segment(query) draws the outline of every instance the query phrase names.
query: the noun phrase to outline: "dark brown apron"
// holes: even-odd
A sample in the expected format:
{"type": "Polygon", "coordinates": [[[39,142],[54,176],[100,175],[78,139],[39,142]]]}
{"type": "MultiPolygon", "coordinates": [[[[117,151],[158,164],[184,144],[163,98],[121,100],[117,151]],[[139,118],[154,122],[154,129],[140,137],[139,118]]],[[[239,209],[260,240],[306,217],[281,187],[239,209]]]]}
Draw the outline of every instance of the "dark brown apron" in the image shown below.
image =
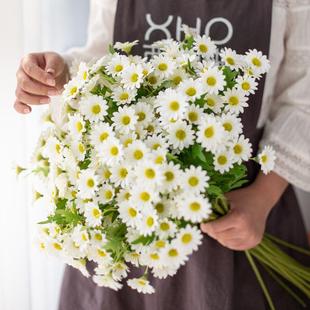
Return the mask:
{"type": "MultiPolygon", "coordinates": [[[[256,278],[243,253],[229,250],[205,235],[203,243],[198,252],[193,254],[187,264],[180,269],[176,276],[164,280],[150,279],[157,292],[152,295],[143,295],[131,290],[125,283],[122,291],[116,292],[109,289],[97,287],[91,280],[83,277],[79,271],[67,266],[65,271],[60,298],[59,310],[189,310],[263,310],[268,308],[256,278]]],[[[202,34],[206,33],[220,45],[230,47],[242,53],[254,47],[268,56],[270,41],[272,6],[272,0],[119,0],[115,20],[114,41],[132,41],[138,39],[141,44],[133,49],[136,54],[148,56],[155,52],[150,45],[156,40],[168,38],[182,38],[181,27],[183,23],[195,28],[202,34]]],[[[305,247],[307,243],[304,227],[294,192],[290,186],[270,214],[267,226],[268,231],[281,238],[305,247]]],[[[264,130],[256,128],[260,112],[264,87],[264,80],[260,85],[258,92],[250,99],[250,106],[243,115],[244,134],[251,140],[255,153],[264,130]]],[[[267,275],[262,273],[278,310],[286,310],[298,309],[298,305],[267,275]]],[[[258,166],[251,162],[248,166],[250,181],[254,180],[259,170],[258,166]]],[[[140,276],[142,270],[134,269],[129,277],[140,276]]],[[[94,263],[88,263],[89,270],[93,271],[94,263]]],[[[289,252],[301,260],[306,259],[289,252]]]]}

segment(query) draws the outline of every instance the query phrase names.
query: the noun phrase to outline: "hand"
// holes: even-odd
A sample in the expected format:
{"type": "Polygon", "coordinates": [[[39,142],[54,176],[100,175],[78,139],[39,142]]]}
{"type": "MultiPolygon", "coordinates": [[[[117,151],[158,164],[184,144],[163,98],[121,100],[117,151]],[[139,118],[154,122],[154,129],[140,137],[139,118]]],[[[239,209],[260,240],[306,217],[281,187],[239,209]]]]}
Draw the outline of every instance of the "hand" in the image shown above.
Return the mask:
{"type": "Polygon", "coordinates": [[[56,53],[50,52],[46,52],[44,53],[35,53],[29,54],[22,59],[21,63],[16,75],[17,79],[16,96],[14,107],[17,112],[24,114],[31,112],[31,108],[30,105],[35,105],[46,104],[50,102],[50,96],[59,95],[64,85],[67,82],[69,77],[68,68],[61,56],[56,53]]]}
{"type": "Polygon", "coordinates": [[[201,225],[201,229],[211,237],[215,239],[224,246],[233,250],[247,250],[256,246],[261,242],[264,233],[267,218],[271,210],[281,196],[288,184],[284,179],[274,173],[267,175],[260,174],[255,182],[251,185],[245,188],[230,192],[226,196],[230,204],[230,212],[225,216],[215,221],[201,225]]]}

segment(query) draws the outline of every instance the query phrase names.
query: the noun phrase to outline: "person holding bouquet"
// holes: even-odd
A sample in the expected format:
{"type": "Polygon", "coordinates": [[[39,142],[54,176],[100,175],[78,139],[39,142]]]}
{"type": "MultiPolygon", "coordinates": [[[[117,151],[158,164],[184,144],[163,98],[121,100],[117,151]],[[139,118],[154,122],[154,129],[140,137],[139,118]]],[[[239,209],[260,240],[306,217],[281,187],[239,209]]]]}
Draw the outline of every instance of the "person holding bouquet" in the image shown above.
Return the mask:
{"type": "MultiPolygon", "coordinates": [[[[78,60],[88,61],[99,58],[107,52],[110,42],[121,42],[139,40],[139,44],[132,49],[134,53],[147,57],[157,52],[151,44],[159,39],[182,38],[182,24],[191,25],[198,34],[210,36],[218,45],[232,48],[241,54],[250,49],[257,49],[268,55],[271,61],[271,69],[264,83],[260,85],[255,95],[250,98],[249,107],[242,116],[245,136],[253,143],[253,155],[266,144],[273,146],[278,156],[274,172],[264,175],[253,161],[248,164],[248,178],[250,182],[243,188],[226,193],[231,209],[227,215],[213,222],[200,224],[205,236],[200,250],[192,255],[188,263],[179,270],[176,276],[163,280],[151,279],[157,293],[153,295],[140,295],[125,287],[118,293],[106,288],[98,287],[74,268],[66,266],[58,310],[81,309],[97,310],[102,309],[161,309],[165,310],[174,309],[187,310],[243,309],[260,310],[268,307],[252,270],[241,252],[259,245],[265,231],[296,245],[307,247],[307,239],[299,208],[292,185],[310,191],[310,120],[310,94],[308,84],[310,80],[310,39],[309,26],[310,2],[287,0],[263,0],[258,3],[250,0],[218,0],[177,1],[139,0],[92,0],[88,42],[84,48],[75,48],[62,55],[52,52],[32,53],[24,57],[18,70],[15,109],[20,113],[26,114],[31,112],[31,106],[50,103],[50,97],[59,95],[70,76],[69,68],[78,60]]],[[[279,309],[297,309],[299,305],[266,275],[265,279],[279,309]]],[[[290,255],[302,262],[309,264],[304,256],[291,251],[290,255]]],[[[202,43],[208,51],[208,41],[202,43]]]]}

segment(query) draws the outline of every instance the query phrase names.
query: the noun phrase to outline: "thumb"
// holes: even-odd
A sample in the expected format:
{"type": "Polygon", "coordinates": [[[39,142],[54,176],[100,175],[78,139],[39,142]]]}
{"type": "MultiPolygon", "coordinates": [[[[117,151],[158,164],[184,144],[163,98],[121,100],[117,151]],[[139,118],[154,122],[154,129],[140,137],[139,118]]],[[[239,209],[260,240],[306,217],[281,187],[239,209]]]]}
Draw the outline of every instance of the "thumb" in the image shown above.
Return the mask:
{"type": "Polygon", "coordinates": [[[213,237],[214,236],[218,233],[222,232],[229,229],[234,228],[235,224],[235,223],[234,219],[235,215],[233,211],[230,211],[228,214],[218,219],[208,223],[202,223],[201,226],[201,230],[206,233],[213,237]]]}
{"type": "Polygon", "coordinates": [[[64,60],[59,54],[50,52],[45,54],[45,71],[55,78],[55,79],[61,75],[64,71],[65,67],[65,63],[64,60]]]}

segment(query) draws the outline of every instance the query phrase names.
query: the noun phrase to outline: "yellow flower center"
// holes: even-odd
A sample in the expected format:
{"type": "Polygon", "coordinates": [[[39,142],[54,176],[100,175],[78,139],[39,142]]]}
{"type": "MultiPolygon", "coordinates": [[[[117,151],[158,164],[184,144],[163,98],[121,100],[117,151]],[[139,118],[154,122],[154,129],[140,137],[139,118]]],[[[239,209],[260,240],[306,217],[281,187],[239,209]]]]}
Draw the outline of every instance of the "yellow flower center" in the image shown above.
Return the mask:
{"type": "Polygon", "coordinates": [[[223,124],[224,129],[229,132],[231,132],[233,128],[232,124],[228,122],[227,122],[223,124]]]}
{"type": "Polygon", "coordinates": [[[148,179],[152,179],[155,178],[156,174],[154,170],[154,169],[149,168],[145,170],[145,175],[148,179]]]}
{"type": "Polygon", "coordinates": [[[191,122],[196,122],[198,119],[198,114],[196,112],[192,111],[190,113],[189,111],[188,117],[191,122]]]}
{"type": "Polygon", "coordinates": [[[241,145],[240,144],[236,144],[233,149],[234,149],[234,153],[239,155],[240,154],[242,153],[243,149],[241,145]]]}
{"type": "Polygon", "coordinates": [[[134,157],[137,161],[138,160],[142,159],[144,155],[142,151],[138,150],[137,149],[134,153],[134,157]]]}
{"type": "Polygon", "coordinates": [[[80,132],[83,130],[83,125],[79,120],[76,124],[76,129],[79,133],[80,132]]]}
{"type": "Polygon", "coordinates": [[[169,106],[172,111],[178,111],[180,109],[180,105],[178,101],[174,101],[170,102],[169,106]]]}
{"type": "Polygon", "coordinates": [[[207,53],[208,51],[208,46],[205,44],[200,44],[199,47],[199,51],[203,53],[207,53]]]}
{"type": "Polygon", "coordinates": [[[223,155],[221,155],[217,158],[217,162],[221,165],[225,165],[227,162],[227,157],[223,155]]]}
{"type": "Polygon", "coordinates": [[[101,212],[97,209],[93,209],[92,212],[93,216],[97,219],[100,218],[101,214],[101,212]]]}
{"type": "Polygon", "coordinates": [[[211,98],[208,98],[207,97],[206,102],[209,107],[214,107],[216,103],[215,100],[211,98]]]}
{"type": "Polygon", "coordinates": [[[153,253],[151,254],[150,255],[151,259],[155,260],[159,260],[159,255],[157,253],[153,253]]]}
{"type": "Polygon", "coordinates": [[[154,224],[154,219],[152,217],[148,217],[146,221],[146,223],[148,227],[152,227],[154,224]]]}
{"type": "Polygon", "coordinates": [[[60,154],[61,148],[60,144],[56,144],[55,147],[57,153],[60,154]]]}
{"type": "Polygon", "coordinates": [[[166,178],[167,183],[168,182],[170,182],[174,180],[174,173],[172,171],[168,171],[164,174],[166,178]]]}
{"type": "Polygon", "coordinates": [[[100,134],[99,138],[100,142],[102,142],[108,138],[109,137],[109,133],[108,132],[104,132],[100,134]]]}
{"type": "Polygon", "coordinates": [[[155,206],[156,211],[161,214],[162,213],[164,212],[164,205],[161,203],[157,203],[155,206]]]}
{"type": "Polygon", "coordinates": [[[100,257],[106,257],[107,255],[105,251],[100,249],[98,249],[97,252],[100,257]]]}
{"type": "Polygon", "coordinates": [[[257,67],[261,67],[262,64],[260,59],[256,57],[255,56],[252,60],[252,64],[257,67]]]}
{"type": "Polygon", "coordinates": [[[196,202],[194,202],[190,204],[190,209],[195,212],[198,212],[201,208],[201,207],[200,203],[196,202]]]}
{"type": "Polygon", "coordinates": [[[193,87],[189,87],[186,91],[186,93],[187,95],[193,97],[191,96],[195,96],[197,92],[195,88],[193,87]]]}
{"type": "Polygon", "coordinates": [[[95,183],[93,179],[88,179],[87,182],[87,186],[91,188],[93,188],[95,184],[95,183]]]}
{"type": "Polygon", "coordinates": [[[155,244],[156,247],[159,248],[164,248],[166,244],[167,243],[163,240],[158,240],[155,244]]]}
{"type": "Polygon", "coordinates": [[[189,178],[188,181],[189,185],[193,187],[197,186],[199,183],[199,179],[197,177],[193,176],[189,178]]]}
{"type": "Polygon", "coordinates": [[[234,64],[235,66],[235,61],[232,57],[228,57],[227,56],[226,61],[228,64],[233,66],[234,64]]]}
{"type": "Polygon", "coordinates": [[[138,121],[140,121],[140,122],[145,120],[146,116],[147,115],[143,112],[139,112],[138,114],[137,112],[138,117],[138,121]]]}
{"type": "Polygon", "coordinates": [[[155,85],[157,83],[157,79],[156,76],[152,75],[154,76],[149,76],[148,80],[150,84],[155,85]]]}
{"type": "Polygon", "coordinates": [[[206,82],[208,82],[206,83],[210,86],[215,86],[217,81],[216,78],[211,76],[212,77],[208,77],[206,82]]]}
{"type": "Polygon", "coordinates": [[[123,65],[119,64],[114,67],[115,72],[121,72],[123,69],[123,65]]]}
{"type": "Polygon", "coordinates": [[[98,241],[102,241],[102,235],[100,233],[96,233],[94,236],[94,238],[98,241]]]}
{"type": "Polygon", "coordinates": [[[192,240],[193,239],[191,234],[189,233],[187,233],[183,235],[181,239],[184,244],[187,244],[191,242],[192,240]]]}
{"type": "Polygon", "coordinates": [[[209,126],[211,127],[206,128],[204,132],[204,136],[207,138],[211,138],[213,137],[215,133],[214,134],[214,130],[213,126],[209,126]]]}
{"type": "Polygon", "coordinates": [[[119,96],[120,100],[124,101],[129,99],[129,94],[127,93],[123,93],[119,96]]]}
{"type": "Polygon", "coordinates": [[[140,195],[140,199],[145,202],[148,202],[150,199],[151,198],[149,193],[145,192],[142,192],[140,195]]]}
{"type": "Polygon", "coordinates": [[[168,255],[171,257],[177,257],[179,254],[177,250],[178,249],[171,249],[168,251],[168,255]]]}
{"type": "Polygon", "coordinates": [[[158,69],[163,72],[164,70],[165,72],[168,68],[168,67],[166,63],[161,63],[158,65],[158,69]]]}
{"type": "Polygon", "coordinates": [[[85,152],[85,148],[83,144],[79,143],[78,148],[78,149],[80,153],[84,153],[85,152]]]}
{"type": "Polygon", "coordinates": [[[123,116],[122,120],[122,124],[125,125],[129,125],[131,121],[131,118],[130,117],[126,115],[127,116],[123,116]]]}
{"type": "Polygon", "coordinates": [[[236,96],[231,96],[229,99],[229,104],[233,106],[235,106],[239,104],[239,98],[236,96]]]}
{"type": "Polygon", "coordinates": [[[53,246],[56,250],[61,251],[62,250],[62,246],[58,243],[53,243],[53,246]]]}
{"type": "Polygon", "coordinates": [[[242,85],[242,89],[246,91],[248,91],[250,89],[250,85],[249,82],[243,82],[242,85]]]}
{"type": "Polygon", "coordinates": [[[75,86],[71,88],[70,93],[71,96],[75,95],[78,89],[76,86],[75,86]]]}
{"type": "Polygon", "coordinates": [[[139,75],[137,73],[133,73],[135,74],[132,74],[131,78],[131,82],[135,83],[138,81],[139,75]]]}
{"type": "Polygon", "coordinates": [[[264,163],[265,163],[269,160],[268,159],[267,155],[262,155],[261,157],[261,161],[264,163]]]}
{"type": "Polygon", "coordinates": [[[119,171],[119,176],[124,179],[125,178],[127,177],[128,173],[127,169],[125,168],[121,168],[119,171]]]}
{"type": "Polygon", "coordinates": [[[101,106],[99,104],[95,104],[92,108],[92,113],[96,115],[98,115],[101,111],[101,106]]]}
{"type": "Polygon", "coordinates": [[[182,81],[182,77],[180,76],[175,76],[172,81],[175,86],[179,85],[182,81]]]}
{"type": "Polygon", "coordinates": [[[111,156],[112,155],[113,156],[117,156],[119,154],[119,150],[118,147],[114,146],[110,149],[111,156]]]}
{"type": "Polygon", "coordinates": [[[137,211],[135,209],[131,208],[129,208],[128,212],[131,217],[134,218],[137,216],[137,211]]]}
{"type": "Polygon", "coordinates": [[[104,194],[106,199],[107,200],[111,200],[113,196],[113,194],[111,190],[106,190],[104,194]]]}
{"type": "Polygon", "coordinates": [[[170,227],[171,226],[167,223],[165,222],[160,224],[160,229],[163,231],[168,231],[170,227]]]}
{"type": "Polygon", "coordinates": [[[186,132],[184,130],[180,129],[176,131],[175,135],[178,140],[184,140],[186,137],[186,132]]]}

